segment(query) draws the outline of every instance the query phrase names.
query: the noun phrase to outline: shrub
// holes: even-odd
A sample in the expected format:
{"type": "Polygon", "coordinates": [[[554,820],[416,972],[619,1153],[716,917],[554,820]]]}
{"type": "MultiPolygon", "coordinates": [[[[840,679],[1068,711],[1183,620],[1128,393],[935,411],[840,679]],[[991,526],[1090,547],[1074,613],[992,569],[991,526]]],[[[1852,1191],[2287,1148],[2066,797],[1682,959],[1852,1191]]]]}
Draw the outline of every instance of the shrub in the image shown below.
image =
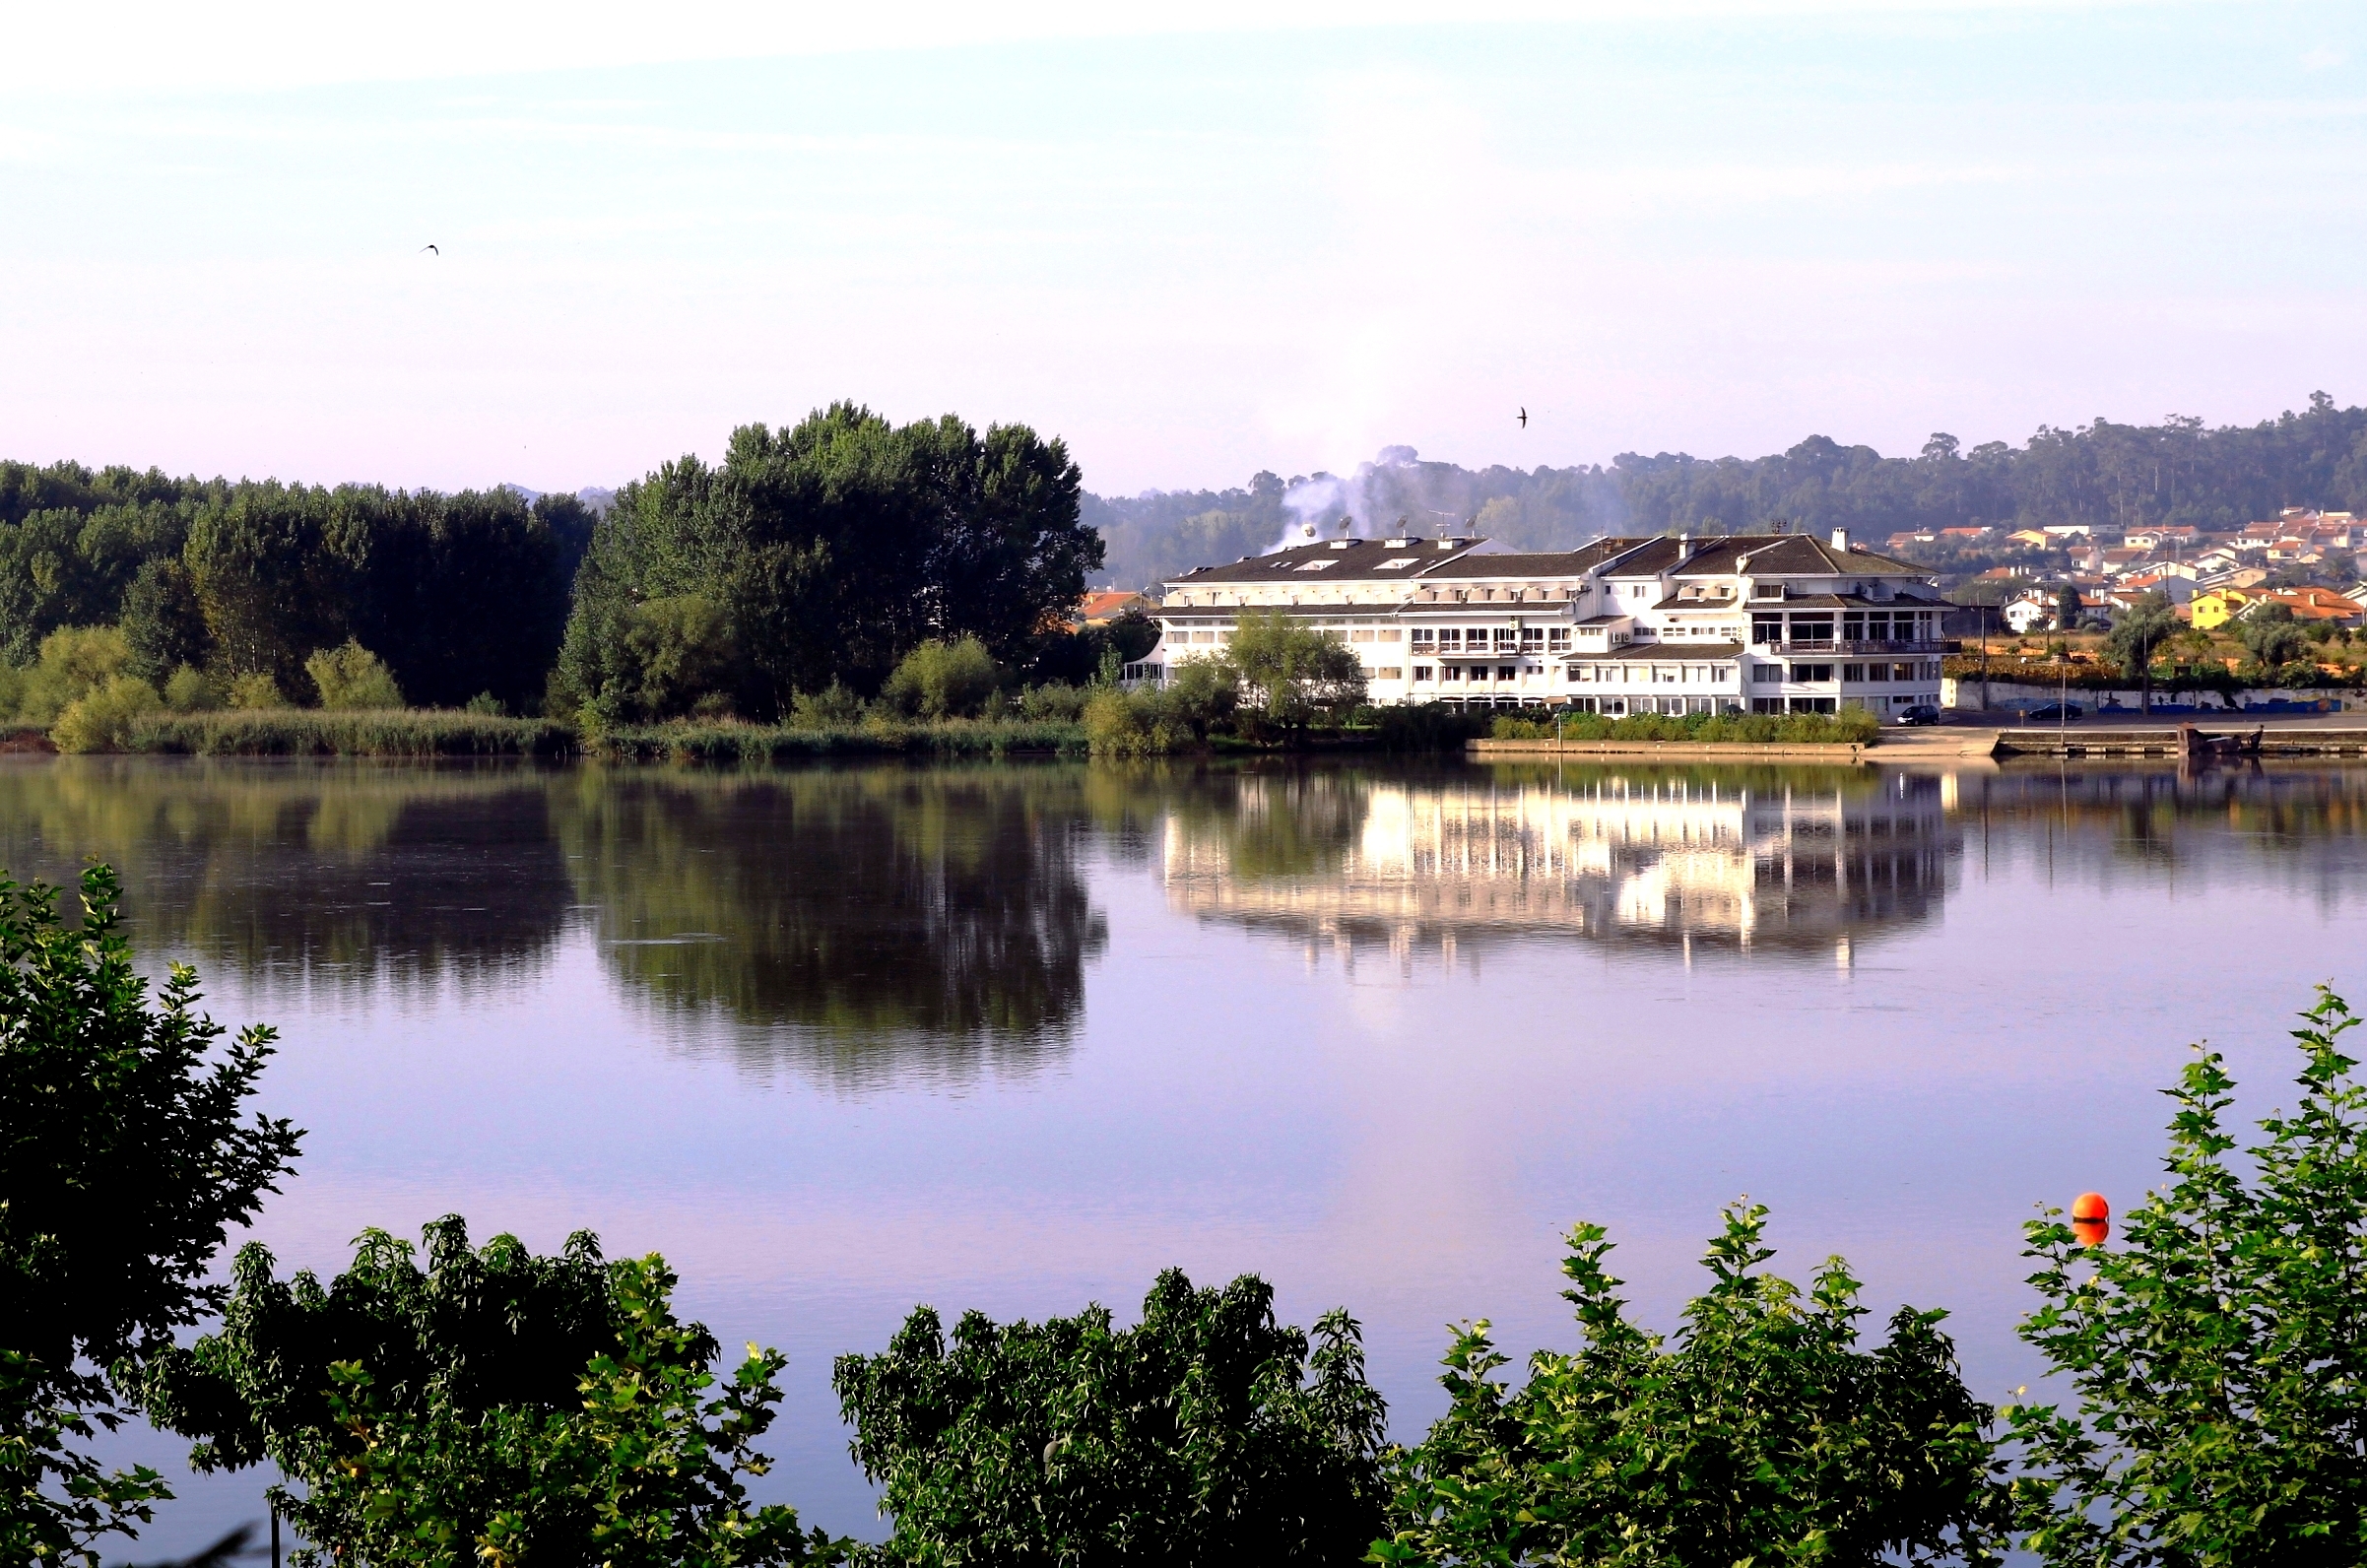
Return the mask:
{"type": "Polygon", "coordinates": [[[265,671],[251,671],[236,676],[230,682],[229,704],[232,709],[256,711],[278,709],[288,705],[273,677],[265,671]]]}
{"type": "Polygon", "coordinates": [[[1102,689],[1093,693],[1085,704],[1083,718],[1089,753],[1097,757],[1128,758],[1167,754],[1192,741],[1190,730],[1169,720],[1156,698],[1148,694],[1102,689]]]}
{"type": "Polygon", "coordinates": [[[832,682],[830,686],[818,693],[799,692],[793,699],[790,724],[799,729],[823,729],[858,725],[864,716],[865,706],[862,700],[840,683],[832,682]]]}
{"type": "Polygon", "coordinates": [[[153,1470],[106,1474],[71,1442],[120,1424],[119,1403],[133,1403],[139,1366],[168,1347],[174,1333],[220,1303],[221,1288],[205,1281],[229,1227],[247,1225],[296,1155],[299,1135],[284,1121],[241,1117],[274,1046],[269,1028],[250,1027],[224,1044],[224,1030],[195,1011],[199,998],[194,970],[172,963],[154,1005],[119,930],[115,874],[99,865],[83,873],[78,926],[59,918],[56,887],[0,882],[0,1105],[8,1108],[0,1151],[0,1562],[96,1560],[93,1537],[146,1520],[151,1502],[170,1495],[153,1470]]]}
{"type": "Polygon", "coordinates": [[[1002,674],[983,643],[973,636],[950,643],[935,638],[920,644],[902,658],[882,687],[882,701],[896,713],[928,719],[976,716],[999,685],[1002,674]]]}
{"type": "Polygon", "coordinates": [[[2030,1547],[2051,1563],[2349,1564],[2367,1560],[2367,1472],[2358,1440],[2367,1427],[2367,1294],[2358,1285],[2367,1253],[2367,1094],[2340,1040],[2358,1022],[2341,998],[2324,988],[2294,1034],[2303,1055],[2298,1108],[2260,1121],[2265,1138],[2231,1162],[2237,1140],[2221,1129],[2235,1086],[2221,1055],[2199,1047],[2173,1090],[2166,1185],[2125,1214],[2123,1244],[2082,1246],[2055,1209],[2026,1227],[2042,1302],[2020,1331],[2077,1395],[2075,1414],[2053,1405],[2010,1405],[2005,1413],[2023,1457],[2017,1497],[2030,1547]]]}
{"type": "Polygon", "coordinates": [[[35,664],[26,675],[17,717],[22,723],[47,729],[69,704],[126,671],[130,651],[120,631],[113,626],[62,627],[41,639],[35,664]]]}
{"type": "Polygon", "coordinates": [[[700,698],[730,687],[739,656],[734,628],[722,606],[701,595],[686,594],[651,599],[631,609],[624,640],[632,667],[638,672],[638,686],[630,700],[633,715],[660,718],[687,714],[700,698]]]}
{"type": "Polygon", "coordinates": [[[317,650],[305,660],[304,668],[317,689],[322,707],[331,711],[403,707],[403,695],[383,662],[352,638],[335,649],[317,650]]]}
{"type": "Polygon", "coordinates": [[[506,717],[506,706],[488,689],[480,692],[464,704],[462,711],[468,714],[493,717],[506,717]]]}
{"type": "Polygon", "coordinates": [[[1259,1563],[1343,1564],[1361,1561],[1381,1522],[1381,1397],[1366,1384],[1357,1324],[1338,1310],[1318,1319],[1313,1338],[1274,1320],[1271,1286],[1253,1276],[1199,1291],[1180,1271],[1166,1271],[1148,1293],[1139,1327],[1119,1331],[1098,1304],[1072,1318],[1000,1326],[975,1311],[960,1318],[949,1348],[936,1312],[918,1307],[881,1355],[839,1357],[832,1378],[863,1472],[882,1486],[893,1533],[872,1559],[884,1564],[1259,1563]]]}
{"type": "Polygon", "coordinates": [[[1062,683],[1049,683],[1024,688],[1019,694],[1017,705],[1020,715],[1027,720],[1082,721],[1089,692],[1085,688],[1062,683]]]}
{"type": "Polygon", "coordinates": [[[52,727],[51,737],[61,751],[72,752],[123,751],[138,721],[164,707],[164,701],[148,683],[130,675],[119,675],[70,703],[52,727]]]}
{"type": "Polygon", "coordinates": [[[183,664],[173,671],[164,689],[164,705],[173,711],[186,713],[215,710],[223,705],[222,694],[212,680],[194,666],[183,664]]]}
{"type": "Polygon", "coordinates": [[[222,1330],[162,1360],[150,1388],[158,1424],[201,1440],[190,1461],[201,1471],[273,1461],[302,1491],[276,1484],[266,1494],[307,1542],[293,1558],[300,1568],[338,1562],[403,1563],[451,1568],[480,1563],[607,1563],[619,1568],[803,1562],[835,1554],[835,1542],[802,1535],[788,1507],[749,1508],[740,1477],[767,1468],[752,1445],[769,1426],[779,1400],[780,1353],[755,1350],[710,1399],[717,1345],[701,1325],[680,1325],[669,1308],[675,1277],[658,1257],[603,1265],[595,1237],[578,1232],[559,1257],[537,1258],[509,1235],[473,1252],[458,1215],[427,1227],[427,1269],[418,1269],[409,1246],[374,1228],[361,1237],[352,1270],[326,1286],[304,1272],[282,1283],[259,1243],[240,1249],[222,1330]]]}
{"type": "Polygon", "coordinates": [[[1451,1406],[1419,1446],[1398,1458],[1391,1536],[1373,1551],[1380,1562],[1659,1564],[1721,1568],[1742,1563],[1930,1561],[1956,1549],[1975,1560],[2003,1535],[2006,1497],[1990,1472],[1989,1413],[1963,1386],[1940,1314],[1902,1307],[1890,1318],[1888,1341],[1871,1352],[1857,1348],[1859,1284],[1840,1258],[1827,1259],[1808,1293],[1755,1268],[1773,1255],[1762,1243],[1764,1206],[1733,1207],[1704,1260],[1715,1282],[1687,1307],[1675,1349],[1631,1322],[1603,1262],[1611,1249],[1601,1225],[1577,1225],[1563,1269],[1587,1347],[1574,1354],[1538,1351],[1517,1394],[1489,1376],[1505,1363],[1480,1321],[1462,1330],[1444,1362],[1451,1406]]]}

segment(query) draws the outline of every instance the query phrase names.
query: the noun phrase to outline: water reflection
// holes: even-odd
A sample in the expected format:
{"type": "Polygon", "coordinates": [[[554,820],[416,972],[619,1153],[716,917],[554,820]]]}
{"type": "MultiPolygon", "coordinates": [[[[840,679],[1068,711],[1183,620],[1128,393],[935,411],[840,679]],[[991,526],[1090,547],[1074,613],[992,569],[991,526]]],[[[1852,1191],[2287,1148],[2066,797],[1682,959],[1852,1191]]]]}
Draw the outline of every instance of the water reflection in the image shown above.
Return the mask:
{"type": "Polygon", "coordinates": [[[1430,954],[1446,962],[1503,940],[1529,938],[1718,946],[1774,952],[1846,951],[1848,944],[1939,913],[1954,844],[1946,826],[1940,780],[1869,770],[1596,769],[1484,769],[1432,779],[1373,778],[1348,773],[1242,779],[1223,809],[1176,810],[1167,817],[1162,872],[1170,902],[1183,911],[1334,946],[1352,963],[1358,948],[1384,950],[1403,967],[1430,954]]]}
{"type": "Polygon", "coordinates": [[[986,1067],[1024,1070],[1065,1049],[1083,1009],[1085,965],[1106,946],[1106,921],[1092,906],[1078,856],[1082,768],[933,770],[894,766],[741,775],[580,772],[558,791],[553,819],[607,971],[646,1005],[681,1021],[720,1023],[722,1043],[749,1064],[778,1063],[854,1085],[908,1072],[965,1078],[986,1067]]]}
{"type": "Polygon", "coordinates": [[[549,958],[575,895],[552,835],[546,790],[538,774],[510,769],[95,758],[12,761],[0,770],[0,865],[17,878],[70,882],[88,858],[105,859],[122,874],[128,919],[139,946],[234,967],[263,993],[359,992],[381,983],[408,997],[450,981],[468,989],[521,982],[549,958]]]}

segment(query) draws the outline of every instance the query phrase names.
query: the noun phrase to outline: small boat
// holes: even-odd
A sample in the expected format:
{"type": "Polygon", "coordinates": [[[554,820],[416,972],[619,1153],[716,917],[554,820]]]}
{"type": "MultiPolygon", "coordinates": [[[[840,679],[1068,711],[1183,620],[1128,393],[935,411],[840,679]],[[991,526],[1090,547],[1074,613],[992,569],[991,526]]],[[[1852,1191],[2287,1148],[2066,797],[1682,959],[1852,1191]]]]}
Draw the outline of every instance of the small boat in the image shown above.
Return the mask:
{"type": "Polygon", "coordinates": [[[2181,751],[2185,757],[2197,759],[2229,759],[2259,756],[2262,752],[2266,726],[2257,727],[2249,737],[2238,735],[2204,736],[2192,724],[2180,726],[2181,751]]]}

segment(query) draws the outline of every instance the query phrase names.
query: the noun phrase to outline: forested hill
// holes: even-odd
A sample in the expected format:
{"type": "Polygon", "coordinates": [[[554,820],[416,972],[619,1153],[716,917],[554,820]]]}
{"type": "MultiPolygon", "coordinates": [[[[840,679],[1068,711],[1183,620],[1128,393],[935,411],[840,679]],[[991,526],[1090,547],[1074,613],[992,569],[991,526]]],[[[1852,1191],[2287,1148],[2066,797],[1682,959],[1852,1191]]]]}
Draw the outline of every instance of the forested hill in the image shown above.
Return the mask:
{"type": "Polygon", "coordinates": [[[1350,475],[1284,478],[1263,472],[1239,489],[1084,497],[1084,518],[1107,543],[1101,583],[1140,588],[1192,567],[1272,550],[1288,531],[1352,515],[1359,533],[1385,533],[1403,516],[1414,532],[1473,531],[1524,550],[1566,548],[1608,533],[1653,534],[1677,527],[1743,532],[1776,518],[1820,531],[1843,526],[1871,541],[1904,530],[2003,522],[2016,527],[2080,522],[2123,529],[2165,522],[2223,532],[2296,504],[2367,513],[2367,407],[2339,408],[2322,391],[2304,409],[2254,425],[2206,428],[2200,420],[2172,416],[2154,426],[2102,421],[2071,430],[2043,426],[2020,447],[1995,441],[1964,450],[1953,436],[1936,433],[1913,457],[1894,457],[1813,435],[1783,453],[1753,459],[1621,453],[1610,466],[1466,469],[1394,446],[1350,475]]]}

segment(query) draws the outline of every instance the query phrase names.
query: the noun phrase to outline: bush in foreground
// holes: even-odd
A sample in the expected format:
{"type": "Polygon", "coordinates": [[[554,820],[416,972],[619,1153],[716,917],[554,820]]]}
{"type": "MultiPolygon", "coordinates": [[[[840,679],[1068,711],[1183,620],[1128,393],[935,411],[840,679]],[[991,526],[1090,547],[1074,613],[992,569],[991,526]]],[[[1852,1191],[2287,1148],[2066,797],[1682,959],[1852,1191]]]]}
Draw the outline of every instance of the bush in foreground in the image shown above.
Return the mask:
{"type": "Polygon", "coordinates": [[[1537,1351],[1517,1393],[1489,1376],[1505,1363],[1479,1321],[1460,1333],[1444,1363],[1452,1406],[1420,1446],[1399,1458],[1391,1535],[1373,1549],[1384,1563],[1602,1563],[1717,1568],[1748,1563],[1988,1560],[2004,1530],[2005,1495],[1990,1473],[1989,1411],[1964,1388],[1939,1313],[1899,1308],[1885,1343],[1871,1351],[1858,1349],[1858,1283],[1838,1257],[1826,1260],[1805,1301],[1796,1285],[1754,1270],[1773,1255],[1761,1242],[1764,1207],[1735,1207],[1705,1259],[1715,1283],[1687,1307],[1675,1348],[1631,1322],[1603,1262],[1611,1248],[1601,1225],[1576,1226],[1564,1269],[1587,1347],[1575,1354],[1537,1351]]]}
{"type": "Polygon", "coordinates": [[[1274,1319],[1271,1287],[1251,1275],[1206,1290],[1171,1269],[1152,1285],[1139,1327],[1119,1331],[1099,1305],[1074,1318],[999,1326],[975,1311],[962,1316],[949,1347],[934,1310],[918,1308],[883,1354],[839,1357],[832,1376],[845,1418],[857,1429],[852,1451],[895,1523],[889,1541],[868,1553],[879,1564],[995,1564],[1018,1568],[1104,1562],[1186,1565],[1224,1563],[1346,1564],[1361,1560],[1380,1524],[1382,1495],[1377,1458],[1384,1412],[1381,1398],[1365,1381],[1357,1325],[1342,1311],[1318,1319],[1313,1339],[1274,1319]]]}
{"type": "Polygon", "coordinates": [[[1503,714],[1495,717],[1488,733],[1496,740],[1622,741],[1834,745],[1864,745],[1880,734],[1880,722],[1867,710],[1851,709],[1839,713],[1633,715],[1618,718],[1579,712],[1563,713],[1558,725],[1552,715],[1535,718],[1503,714]]]}
{"type": "Polygon", "coordinates": [[[296,1155],[299,1134],[283,1120],[240,1118],[275,1042],[269,1028],[246,1028],[217,1053],[225,1030],[196,1013],[196,974],[173,964],[154,1008],[119,931],[114,874],[95,866],[83,876],[79,930],[59,917],[56,887],[0,882],[0,1563],[97,1561],[90,1542],[107,1532],[134,1529],[168,1492],[154,1470],[103,1473],[78,1443],[115,1424],[144,1365],[223,1295],[204,1279],[229,1227],[248,1223],[296,1155]]]}
{"type": "Polygon", "coordinates": [[[2264,1138],[2231,1163],[2237,1141],[2221,1129],[2235,1085],[2219,1053],[2199,1051],[2174,1089],[2167,1185],[2126,1214],[2121,1246],[2082,1248],[2056,1210],[2027,1227],[2042,1305],[2020,1330],[2078,1394],[2076,1413],[2053,1405],[2015,1405],[2005,1412],[2022,1470],[2015,1490],[2029,1546],[2050,1563],[2352,1565],[2367,1559],[2367,1096],[2340,1042],[2358,1021],[2341,999],[2325,988],[2294,1033],[2304,1056],[2298,1108],[2261,1121],[2264,1138]]]}
{"type": "Polygon", "coordinates": [[[701,1326],[679,1324],[669,1308],[675,1277],[658,1257],[603,1264],[595,1237],[578,1232],[558,1257],[538,1258],[508,1235],[473,1252],[458,1215],[428,1225],[425,1271],[408,1245],[376,1229],[363,1233],[351,1270],[325,1285],[307,1272],[281,1282],[259,1243],[240,1249],[222,1330],[164,1359],[150,1385],[158,1424],[201,1441],[191,1460],[198,1470],[238,1469],[269,1458],[301,1491],[276,1484],[267,1495],[309,1544],[294,1555],[298,1568],[345,1562],[470,1568],[477,1564],[761,1565],[833,1560],[839,1544],[800,1531],[793,1509],[749,1506],[741,1478],[768,1468],[753,1446],[775,1416],[781,1354],[754,1348],[714,1395],[717,1345],[701,1326]]]}
{"type": "Polygon", "coordinates": [[[151,713],[129,727],[120,750],[199,755],[330,755],[386,757],[515,756],[554,757],[570,754],[577,745],[573,728],[554,720],[513,718],[449,710],[402,709],[332,711],[274,708],[186,713],[151,713]]]}

